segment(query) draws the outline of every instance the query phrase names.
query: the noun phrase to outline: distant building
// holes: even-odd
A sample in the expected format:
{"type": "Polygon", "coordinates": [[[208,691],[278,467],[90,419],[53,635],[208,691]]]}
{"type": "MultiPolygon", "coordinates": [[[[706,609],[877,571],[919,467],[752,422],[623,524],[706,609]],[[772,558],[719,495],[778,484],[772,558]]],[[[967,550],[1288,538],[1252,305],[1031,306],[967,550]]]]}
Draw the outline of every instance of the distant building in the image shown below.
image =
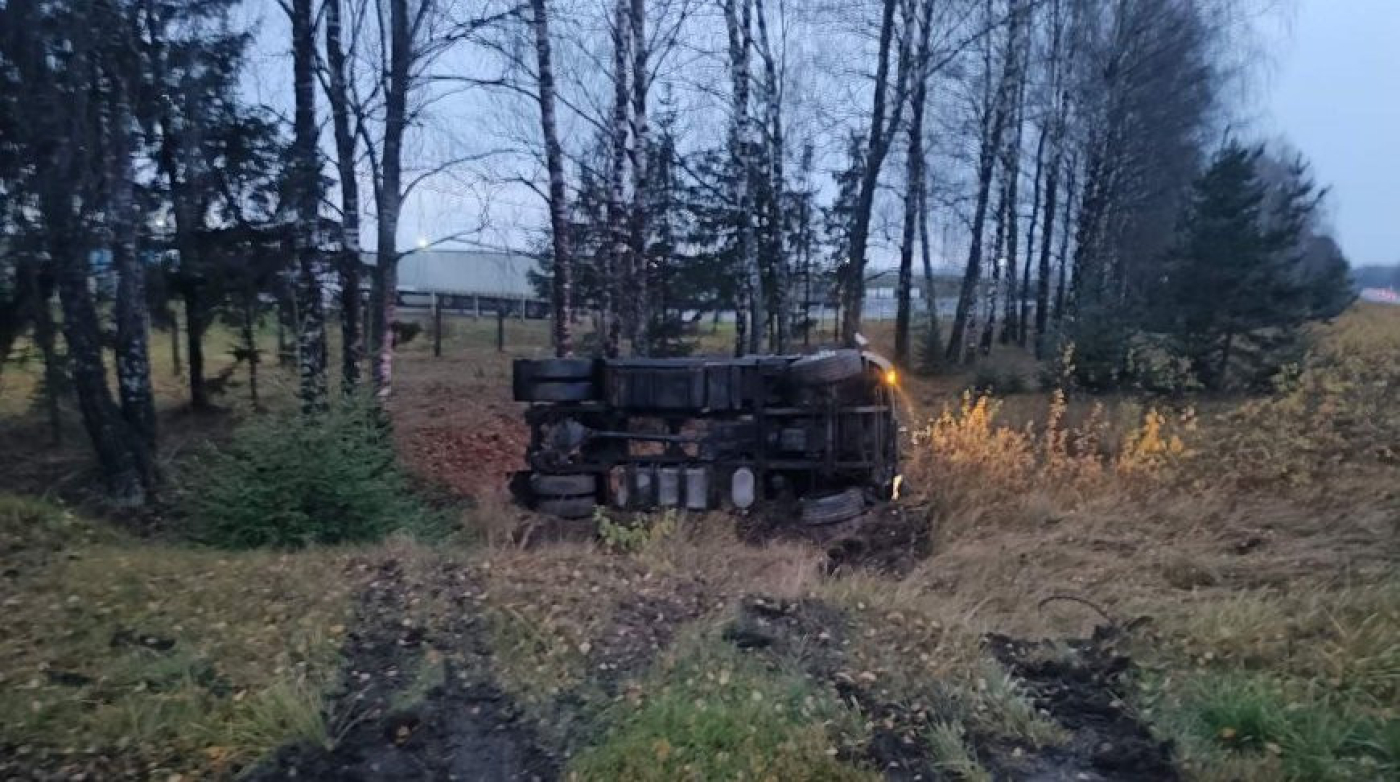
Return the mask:
{"type": "Polygon", "coordinates": [[[1361,299],[1368,301],[1396,304],[1400,304],[1400,294],[1393,288],[1370,287],[1361,289],[1359,294],[1361,299]]]}
{"type": "MultiPolygon", "coordinates": [[[[401,255],[397,269],[397,286],[399,305],[406,308],[431,308],[435,295],[441,308],[470,314],[493,313],[502,309],[508,314],[544,318],[548,312],[548,302],[538,296],[529,276],[538,269],[536,261],[527,255],[503,252],[451,250],[417,250],[401,255]]],[[[376,253],[363,253],[366,266],[376,266],[376,253]]]]}
{"type": "MultiPolygon", "coordinates": [[[[531,279],[539,270],[536,259],[520,253],[466,250],[415,250],[402,255],[399,260],[397,286],[399,305],[407,309],[429,309],[436,295],[439,306],[451,311],[468,314],[493,314],[500,308],[508,314],[537,318],[549,317],[549,302],[540,296],[531,279]]],[[[891,269],[872,273],[867,281],[863,315],[869,320],[893,319],[896,309],[896,275],[891,269]]],[[[834,322],[836,312],[828,282],[814,279],[806,310],[814,322],[834,322]]],[[[937,306],[940,314],[951,314],[956,304],[956,279],[939,278],[937,306]]],[[[922,313],[926,306],[922,289],[923,275],[915,275],[911,292],[911,304],[914,313],[922,313]]],[[[798,281],[792,293],[798,298],[793,303],[794,309],[802,309],[801,297],[807,292],[798,281]]],[[[362,255],[367,267],[375,266],[376,253],[367,252],[362,255]]],[[[718,318],[732,320],[732,312],[724,312],[718,318]]]]}

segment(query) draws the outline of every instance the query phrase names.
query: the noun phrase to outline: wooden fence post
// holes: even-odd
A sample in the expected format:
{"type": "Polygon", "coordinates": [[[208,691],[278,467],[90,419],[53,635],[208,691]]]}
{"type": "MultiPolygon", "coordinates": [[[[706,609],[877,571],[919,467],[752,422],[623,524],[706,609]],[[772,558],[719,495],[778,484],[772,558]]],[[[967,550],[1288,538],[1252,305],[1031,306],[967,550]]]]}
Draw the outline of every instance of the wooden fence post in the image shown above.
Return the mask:
{"type": "Polygon", "coordinates": [[[434,292],[432,295],[432,310],[434,337],[434,357],[441,357],[442,330],[442,308],[438,293],[434,292]]]}

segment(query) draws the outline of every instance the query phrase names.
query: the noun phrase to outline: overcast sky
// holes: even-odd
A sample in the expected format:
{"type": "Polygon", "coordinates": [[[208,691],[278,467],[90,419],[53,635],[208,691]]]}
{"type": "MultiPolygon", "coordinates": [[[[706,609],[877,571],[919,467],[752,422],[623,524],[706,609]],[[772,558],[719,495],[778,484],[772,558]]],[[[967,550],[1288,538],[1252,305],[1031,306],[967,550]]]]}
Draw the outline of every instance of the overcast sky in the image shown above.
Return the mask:
{"type": "Polygon", "coordinates": [[[1400,263],[1400,0],[1295,0],[1296,4],[1270,44],[1273,64],[1263,81],[1266,127],[1287,139],[1311,160],[1319,182],[1333,186],[1328,209],[1340,243],[1353,265],[1400,263]]]}
{"type": "MultiPolygon", "coordinates": [[[[1352,265],[1400,263],[1400,0],[1258,0],[1258,5],[1243,6],[1267,10],[1252,19],[1248,63],[1252,71],[1246,100],[1239,94],[1224,97],[1236,117],[1230,121],[1245,139],[1284,140],[1306,156],[1318,181],[1331,187],[1326,216],[1352,265]]],[[[261,25],[247,86],[253,100],[267,101],[290,114],[290,91],[285,87],[290,73],[285,15],[269,0],[254,0],[243,5],[244,23],[261,25]]],[[[461,182],[431,182],[406,203],[400,227],[400,244],[405,250],[423,238],[435,239],[473,222],[480,207],[472,205],[475,194],[461,193],[461,182]]],[[[544,225],[543,202],[528,192],[493,192],[491,225],[477,239],[487,245],[525,247],[544,225]]],[[[872,263],[880,267],[894,260],[877,236],[872,263]]],[[[373,242],[371,223],[366,220],[366,241],[373,242]]]]}

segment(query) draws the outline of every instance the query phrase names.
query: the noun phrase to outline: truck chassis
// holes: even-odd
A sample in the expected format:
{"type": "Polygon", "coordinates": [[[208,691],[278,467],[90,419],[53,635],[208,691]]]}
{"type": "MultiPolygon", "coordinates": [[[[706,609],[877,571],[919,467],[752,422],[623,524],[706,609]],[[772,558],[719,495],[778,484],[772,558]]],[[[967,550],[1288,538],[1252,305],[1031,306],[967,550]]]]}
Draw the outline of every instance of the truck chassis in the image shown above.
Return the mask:
{"type": "Polygon", "coordinates": [[[895,413],[896,373],[888,361],[872,353],[850,349],[799,356],[753,356],[736,358],[520,359],[512,365],[515,400],[529,404],[524,413],[531,432],[526,458],[529,469],[517,474],[511,484],[518,499],[541,512],[566,518],[588,518],[600,504],[630,510],[676,508],[697,511],[725,508],[748,509],[762,503],[796,502],[804,524],[830,524],[859,516],[871,501],[889,498],[898,491],[898,426],[895,413]]]}

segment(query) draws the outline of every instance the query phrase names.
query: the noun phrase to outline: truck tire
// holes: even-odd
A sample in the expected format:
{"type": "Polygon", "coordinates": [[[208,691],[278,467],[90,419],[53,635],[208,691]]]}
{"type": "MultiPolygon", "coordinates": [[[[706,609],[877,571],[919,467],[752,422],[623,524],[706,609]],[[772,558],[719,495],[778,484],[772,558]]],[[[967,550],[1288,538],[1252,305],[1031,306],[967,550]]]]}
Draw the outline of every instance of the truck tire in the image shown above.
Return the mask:
{"type": "Polygon", "coordinates": [[[864,371],[864,363],[859,351],[852,349],[843,349],[834,351],[805,356],[794,361],[788,366],[788,375],[796,383],[802,385],[828,385],[858,376],[864,371]]]}
{"type": "Polygon", "coordinates": [[[546,358],[528,360],[522,359],[515,362],[514,373],[525,381],[586,381],[594,378],[595,362],[591,358],[546,358]]]}
{"type": "Polygon", "coordinates": [[[597,395],[594,384],[589,381],[524,381],[516,384],[515,395],[517,401],[534,402],[579,402],[595,399],[597,395]]]}
{"type": "Polygon", "coordinates": [[[536,504],[536,508],[539,512],[567,519],[581,519],[591,517],[594,511],[595,503],[594,498],[590,496],[545,499],[541,500],[536,504]]]}
{"type": "Polygon", "coordinates": [[[531,493],[540,498],[556,498],[586,496],[591,498],[597,491],[597,477],[590,473],[554,475],[550,474],[533,473],[529,480],[531,493]]]}
{"type": "Polygon", "coordinates": [[[865,496],[860,488],[851,488],[836,494],[820,497],[802,498],[800,516],[802,522],[807,525],[822,525],[833,524],[851,519],[865,512],[865,496]]]}

